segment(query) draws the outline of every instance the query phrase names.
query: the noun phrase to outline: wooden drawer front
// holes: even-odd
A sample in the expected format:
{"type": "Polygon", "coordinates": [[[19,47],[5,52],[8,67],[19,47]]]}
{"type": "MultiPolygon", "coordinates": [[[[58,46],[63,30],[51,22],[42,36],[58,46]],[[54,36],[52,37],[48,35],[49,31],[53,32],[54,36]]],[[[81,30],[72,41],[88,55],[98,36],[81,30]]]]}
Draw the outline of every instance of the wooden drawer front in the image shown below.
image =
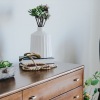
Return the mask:
{"type": "Polygon", "coordinates": [[[51,99],[52,100],[83,100],[83,87],[79,87],[75,89],[61,95],[55,98],[51,99]]]}
{"type": "Polygon", "coordinates": [[[13,94],[0,99],[1,100],[22,100],[22,92],[18,92],[18,93],[13,94]]]}
{"type": "Polygon", "coordinates": [[[82,85],[83,83],[82,79],[83,77],[83,69],[76,71],[72,73],[59,77],[49,81],[33,87],[25,90],[23,92],[23,100],[47,100],[52,98],[56,96],[72,89],[82,85]],[[33,96],[33,98],[36,98],[34,99],[28,99],[33,96]]]}

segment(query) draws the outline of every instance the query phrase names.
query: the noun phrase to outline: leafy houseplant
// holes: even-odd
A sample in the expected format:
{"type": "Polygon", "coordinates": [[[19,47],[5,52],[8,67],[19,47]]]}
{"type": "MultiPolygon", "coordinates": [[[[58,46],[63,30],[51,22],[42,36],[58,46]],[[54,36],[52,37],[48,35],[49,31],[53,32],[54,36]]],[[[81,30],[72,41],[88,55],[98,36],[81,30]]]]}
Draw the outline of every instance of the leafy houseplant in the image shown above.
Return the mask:
{"type": "Polygon", "coordinates": [[[40,5],[35,8],[31,9],[28,11],[30,15],[35,17],[38,27],[42,27],[46,24],[45,23],[50,16],[49,13],[48,9],[50,8],[46,5],[40,5]]]}
{"type": "Polygon", "coordinates": [[[91,78],[90,78],[86,80],[84,86],[85,84],[85,88],[83,96],[84,94],[84,100],[98,100],[96,99],[96,95],[98,92],[98,88],[95,87],[99,84],[100,80],[100,72],[98,71],[96,72],[95,73],[91,78]],[[93,93],[90,92],[93,90],[93,93]]]}
{"type": "Polygon", "coordinates": [[[11,65],[13,64],[8,61],[0,61],[0,80],[3,79],[9,78],[14,76],[14,67],[11,65]]]}
{"type": "Polygon", "coordinates": [[[13,64],[8,61],[0,61],[0,68],[5,68],[13,66],[11,65],[13,64]]]}

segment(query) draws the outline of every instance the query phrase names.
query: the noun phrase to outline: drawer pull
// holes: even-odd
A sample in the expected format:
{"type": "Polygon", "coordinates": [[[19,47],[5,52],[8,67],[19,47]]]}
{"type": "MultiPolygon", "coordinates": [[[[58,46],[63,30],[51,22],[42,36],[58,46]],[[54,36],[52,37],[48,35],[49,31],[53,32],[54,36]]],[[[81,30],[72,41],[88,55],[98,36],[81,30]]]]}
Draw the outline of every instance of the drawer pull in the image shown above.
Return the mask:
{"type": "Polygon", "coordinates": [[[81,79],[77,78],[75,79],[73,80],[75,81],[79,81],[81,79]]]}
{"type": "Polygon", "coordinates": [[[36,98],[36,96],[33,96],[28,99],[30,100],[35,100],[36,98]]]}
{"type": "Polygon", "coordinates": [[[79,95],[75,96],[74,95],[74,99],[78,99],[79,97],[79,95]]]}

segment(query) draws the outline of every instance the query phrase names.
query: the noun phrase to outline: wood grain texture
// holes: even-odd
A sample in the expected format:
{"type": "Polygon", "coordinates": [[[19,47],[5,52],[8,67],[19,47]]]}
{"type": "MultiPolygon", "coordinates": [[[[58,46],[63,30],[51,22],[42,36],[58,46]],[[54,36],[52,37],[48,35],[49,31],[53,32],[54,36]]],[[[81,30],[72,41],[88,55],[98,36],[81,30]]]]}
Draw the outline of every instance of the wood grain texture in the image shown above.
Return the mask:
{"type": "Polygon", "coordinates": [[[6,97],[0,99],[1,100],[22,100],[22,92],[18,92],[18,93],[13,94],[6,97]]]}
{"type": "Polygon", "coordinates": [[[83,100],[83,94],[82,90],[83,92],[83,87],[81,87],[83,86],[79,87],[70,91],[63,94],[52,99],[50,100],[83,100]]]}
{"type": "Polygon", "coordinates": [[[30,88],[23,91],[23,99],[25,100],[29,100],[30,97],[34,96],[37,98],[34,100],[48,100],[56,96],[58,96],[58,95],[68,91],[79,86],[82,86],[83,84],[83,69],[76,71],[72,73],[62,76],[59,77],[44,83],[30,88]],[[78,82],[77,80],[78,78],[78,82]]]}
{"type": "Polygon", "coordinates": [[[43,71],[24,71],[20,69],[18,64],[16,64],[14,65],[16,69],[15,73],[15,77],[13,78],[2,80],[0,80],[0,98],[8,95],[22,90],[26,88],[27,86],[27,88],[33,86],[40,84],[52,79],[58,75],[59,76],[60,74],[69,73],[75,71],[84,67],[84,66],[76,64],[64,63],[57,63],[59,62],[55,63],[57,66],[57,68],[51,70],[43,71]]]}

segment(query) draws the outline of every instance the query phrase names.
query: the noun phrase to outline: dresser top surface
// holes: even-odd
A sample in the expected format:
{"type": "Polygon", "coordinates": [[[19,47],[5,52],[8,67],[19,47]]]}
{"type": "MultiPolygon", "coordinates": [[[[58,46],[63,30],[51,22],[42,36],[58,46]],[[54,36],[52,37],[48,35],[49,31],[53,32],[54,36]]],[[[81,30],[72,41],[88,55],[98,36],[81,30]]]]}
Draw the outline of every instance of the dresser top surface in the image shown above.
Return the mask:
{"type": "Polygon", "coordinates": [[[4,79],[6,80],[0,80],[0,97],[2,97],[2,96],[10,93],[11,92],[15,91],[19,90],[18,91],[22,89],[23,87],[23,89],[28,86],[35,85],[36,85],[42,82],[45,82],[45,80],[49,80],[51,77],[51,79],[56,76],[64,73],[73,71],[83,68],[84,66],[76,64],[64,63],[55,63],[57,66],[58,67],[50,70],[44,71],[24,71],[19,68],[18,64],[15,65],[15,69],[16,69],[14,78],[4,79]]]}

